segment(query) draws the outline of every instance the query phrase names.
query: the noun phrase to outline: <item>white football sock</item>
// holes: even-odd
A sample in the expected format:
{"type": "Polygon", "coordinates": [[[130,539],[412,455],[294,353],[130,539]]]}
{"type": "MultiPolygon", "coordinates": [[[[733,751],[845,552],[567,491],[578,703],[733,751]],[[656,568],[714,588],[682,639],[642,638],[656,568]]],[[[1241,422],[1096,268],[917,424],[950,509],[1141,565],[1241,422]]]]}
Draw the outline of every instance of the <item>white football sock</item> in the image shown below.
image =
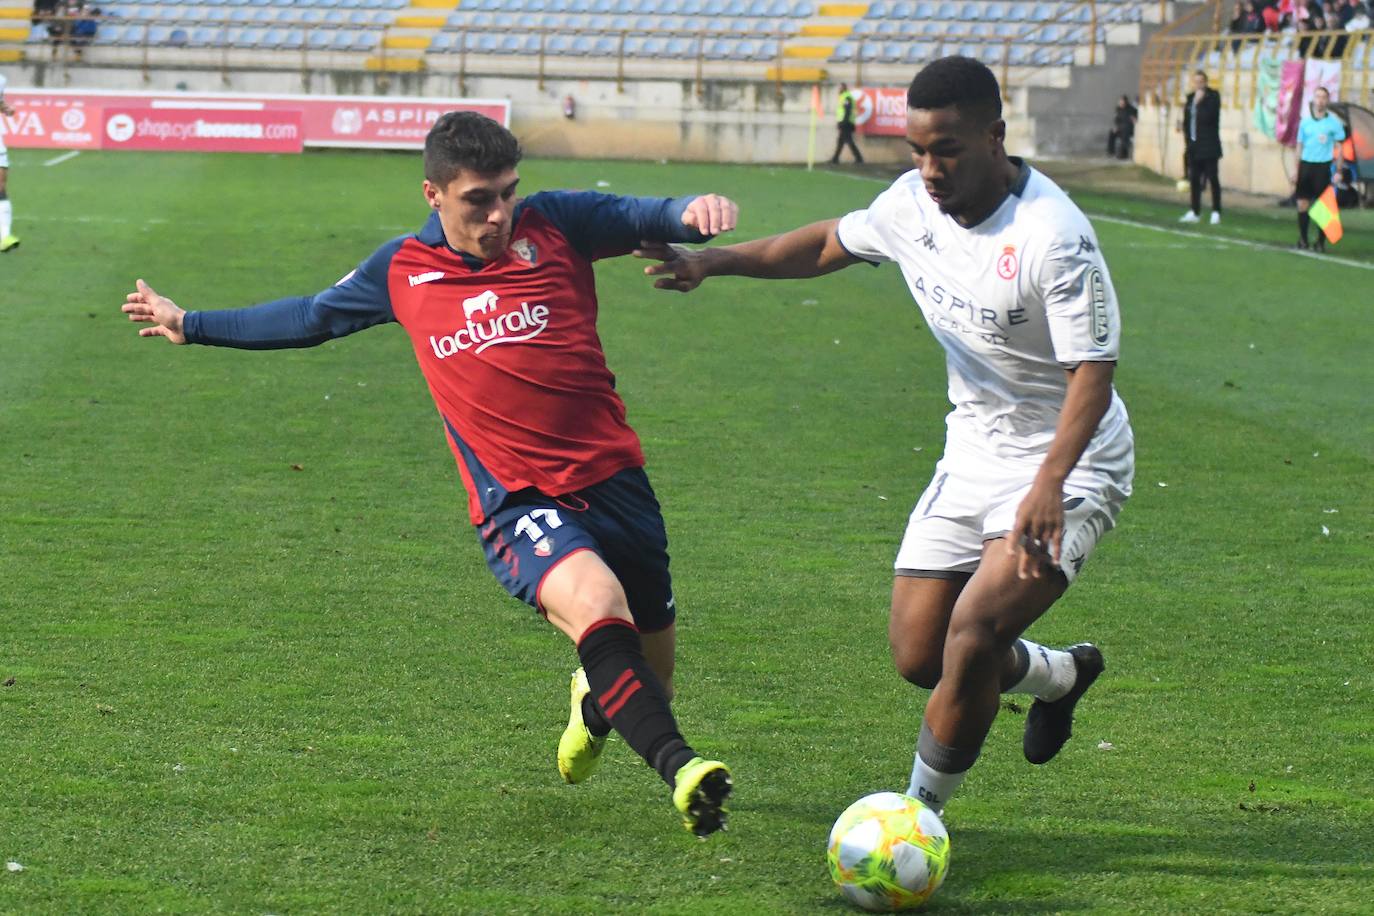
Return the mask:
{"type": "Polygon", "coordinates": [[[906,794],[919,800],[938,814],[943,815],[944,808],[949,799],[958,788],[967,774],[968,770],[958,773],[944,773],[934,769],[925,763],[918,753],[915,757],[909,785],[906,794]]]}
{"type": "Polygon", "coordinates": [[[1072,655],[1065,651],[1052,649],[1022,638],[1021,643],[1027,654],[1029,663],[1025,676],[1013,686],[1004,691],[1011,693],[1029,693],[1042,700],[1053,701],[1062,698],[1073,686],[1077,677],[1077,669],[1072,655]]]}
{"type": "Polygon", "coordinates": [[[962,750],[944,745],[937,740],[928,725],[923,720],[907,793],[942,816],[946,804],[979,756],[979,750],[962,750]]]}
{"type": "Polygon", "coordinates": [[[0,238],[6,237],[10,234],[12,223],[12,210],[10,200],[0,200],[0,238]]]}

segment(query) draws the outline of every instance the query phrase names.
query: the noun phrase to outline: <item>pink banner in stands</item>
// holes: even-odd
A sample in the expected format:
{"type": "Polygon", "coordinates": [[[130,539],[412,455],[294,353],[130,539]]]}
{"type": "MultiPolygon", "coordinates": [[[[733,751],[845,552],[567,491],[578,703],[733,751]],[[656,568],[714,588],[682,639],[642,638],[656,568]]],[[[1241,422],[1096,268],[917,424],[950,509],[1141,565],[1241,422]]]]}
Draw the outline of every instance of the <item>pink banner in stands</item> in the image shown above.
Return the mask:
{"type": "MultiPolygon", "coordinates": [[[[130,148],[107,137],[105,110],[228,111],[290,112],[299,117],[303,145],[360,148],[421,149],[430,126],[443,113],[454,110],[475,110],[509,127],[510,105],[508,100],[415,98],[411,97],[355,96],[256,95],[217,93],[164,93],[93,90],[83,91],[24,89],[11,86],[4,97],[17,113],[12,117],[0,117],[0,128],[8,146],[75,149],[130,148]]],[[[168,145],[158,149],[197,148],[168,145]]],[[[116,133],[128,130],[121,125],[116,133]]]]}

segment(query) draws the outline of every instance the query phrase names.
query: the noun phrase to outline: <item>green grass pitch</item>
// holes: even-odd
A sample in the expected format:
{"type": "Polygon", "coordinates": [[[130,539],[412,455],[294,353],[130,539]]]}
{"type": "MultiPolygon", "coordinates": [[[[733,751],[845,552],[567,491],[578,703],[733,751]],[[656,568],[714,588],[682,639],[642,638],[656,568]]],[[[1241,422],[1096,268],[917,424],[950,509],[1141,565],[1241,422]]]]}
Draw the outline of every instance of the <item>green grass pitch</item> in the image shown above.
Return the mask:
{"type": "MultiPolygon", "coordinates": [[[[691,297],[653,291],[630,259],[600,264],[601,333],[666,511],[681,615],[677,712],[690,741],[733,766],[738,784],[730,832],[699,843],[682,830],[663,785],[618,741],[593,782],[565,787],[553,766],[574,656],[565,639],[501,591],[482,563],[452,459],[403,333],[383,327],[303,352],[250,353],[141,341],[117,309],[138,275],[187,308],[230,307],[327,287],[387,238],[416,229],[424,217],[418,155],[329,153],[276,157],[87,154],[47,168],[48,152],[14,151],[9,181],[22,248],[0,258],[0,681],[0,856],[0,913],[845,913],[823,865],[830,822],[860,794],[904,785],[924,696],[892,672],[884,636],[891,560],[908,512],[940,452],[946,406],[943,362],[894,268],[856,268],[813,282],[714,281],[691,297]]],[[[1133,416],[1138,444],[1136,495],[1076,586],[1031,635],[1050,644],[1092,639],[1104,648],[1109,670],[1081,708],[1074,741],[1046,768],[1020,759],[1021,709],[1006,708],[949,814],[953,868],[932,909],[942,913],[1374,912],[1374,677],[1370,615],[1374,550],[1374,250],[1368,221],[1347,215],[1346,264],[1289,254],[1291,214],[1229,212],[1224,226],[1176,234],[1177,207],[1085,193],[1122,302],[1125,330],[1118,386],[1133,416]]],[[[636,195],[718,190],[742,203],[741,239],[862,208],[883,184],[850,176],[778,168],[527,161],[523,189],[598,186],[636,195]]]]}

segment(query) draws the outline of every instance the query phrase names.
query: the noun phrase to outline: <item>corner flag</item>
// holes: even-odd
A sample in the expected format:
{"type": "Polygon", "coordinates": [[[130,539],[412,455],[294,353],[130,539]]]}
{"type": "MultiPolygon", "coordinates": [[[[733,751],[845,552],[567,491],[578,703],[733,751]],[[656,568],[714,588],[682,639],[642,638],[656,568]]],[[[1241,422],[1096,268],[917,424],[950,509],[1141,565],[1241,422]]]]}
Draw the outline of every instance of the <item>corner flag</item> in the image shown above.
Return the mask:
{"type": "Polygon", "coordinates": [[[1309,208],[1309,215],[1314,223],[1318,225],[1330,243],[1335,244],[1342,238],[1343,234],[1334,186],[1328,186],[1319,198],[1309,208]]]}
{"type": "Polygon", "coordinates": [[[815,145],[817,125],[817,119],[822,114],[820,84],[813,84],[811,103],[808,145],[807,170],[812,171],[815,160],[815,145]]]}

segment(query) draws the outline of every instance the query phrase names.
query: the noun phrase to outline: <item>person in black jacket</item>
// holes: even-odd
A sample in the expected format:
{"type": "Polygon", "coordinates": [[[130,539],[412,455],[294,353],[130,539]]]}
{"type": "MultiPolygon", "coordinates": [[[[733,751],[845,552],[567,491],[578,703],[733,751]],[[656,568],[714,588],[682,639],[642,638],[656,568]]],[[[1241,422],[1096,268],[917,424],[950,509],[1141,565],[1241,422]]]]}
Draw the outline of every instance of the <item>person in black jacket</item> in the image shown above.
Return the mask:
{"type": "Polygon", "coordinates": [[[1207,75],[1200,70],[1194,73],[1192,79],[1193,90],[1185,104],[1181,128],[1185,136],[1185,157],[1187,161],[1191,195],[1191,208],[1179,221],[1189,223],[1198,222],[1203,182],[1209,182],[1211,186],[1212,207],[1210,224],[1219,224],[1221,214],[1221,191],[1218,175],[1218,162],[1223,154],[1219,134],[1220,94],[1209,87],[1207,75]]]}
{"type": "Polygon", "coordinates": [[[1113,116],[1113,126],[1109,133],[1107,148],[1108,155],[1124,160],[1130,158],[1133,137],[1137,116],[1137,108],[1131,102],[1127,95],[1121,95],[1113,116]]]}

